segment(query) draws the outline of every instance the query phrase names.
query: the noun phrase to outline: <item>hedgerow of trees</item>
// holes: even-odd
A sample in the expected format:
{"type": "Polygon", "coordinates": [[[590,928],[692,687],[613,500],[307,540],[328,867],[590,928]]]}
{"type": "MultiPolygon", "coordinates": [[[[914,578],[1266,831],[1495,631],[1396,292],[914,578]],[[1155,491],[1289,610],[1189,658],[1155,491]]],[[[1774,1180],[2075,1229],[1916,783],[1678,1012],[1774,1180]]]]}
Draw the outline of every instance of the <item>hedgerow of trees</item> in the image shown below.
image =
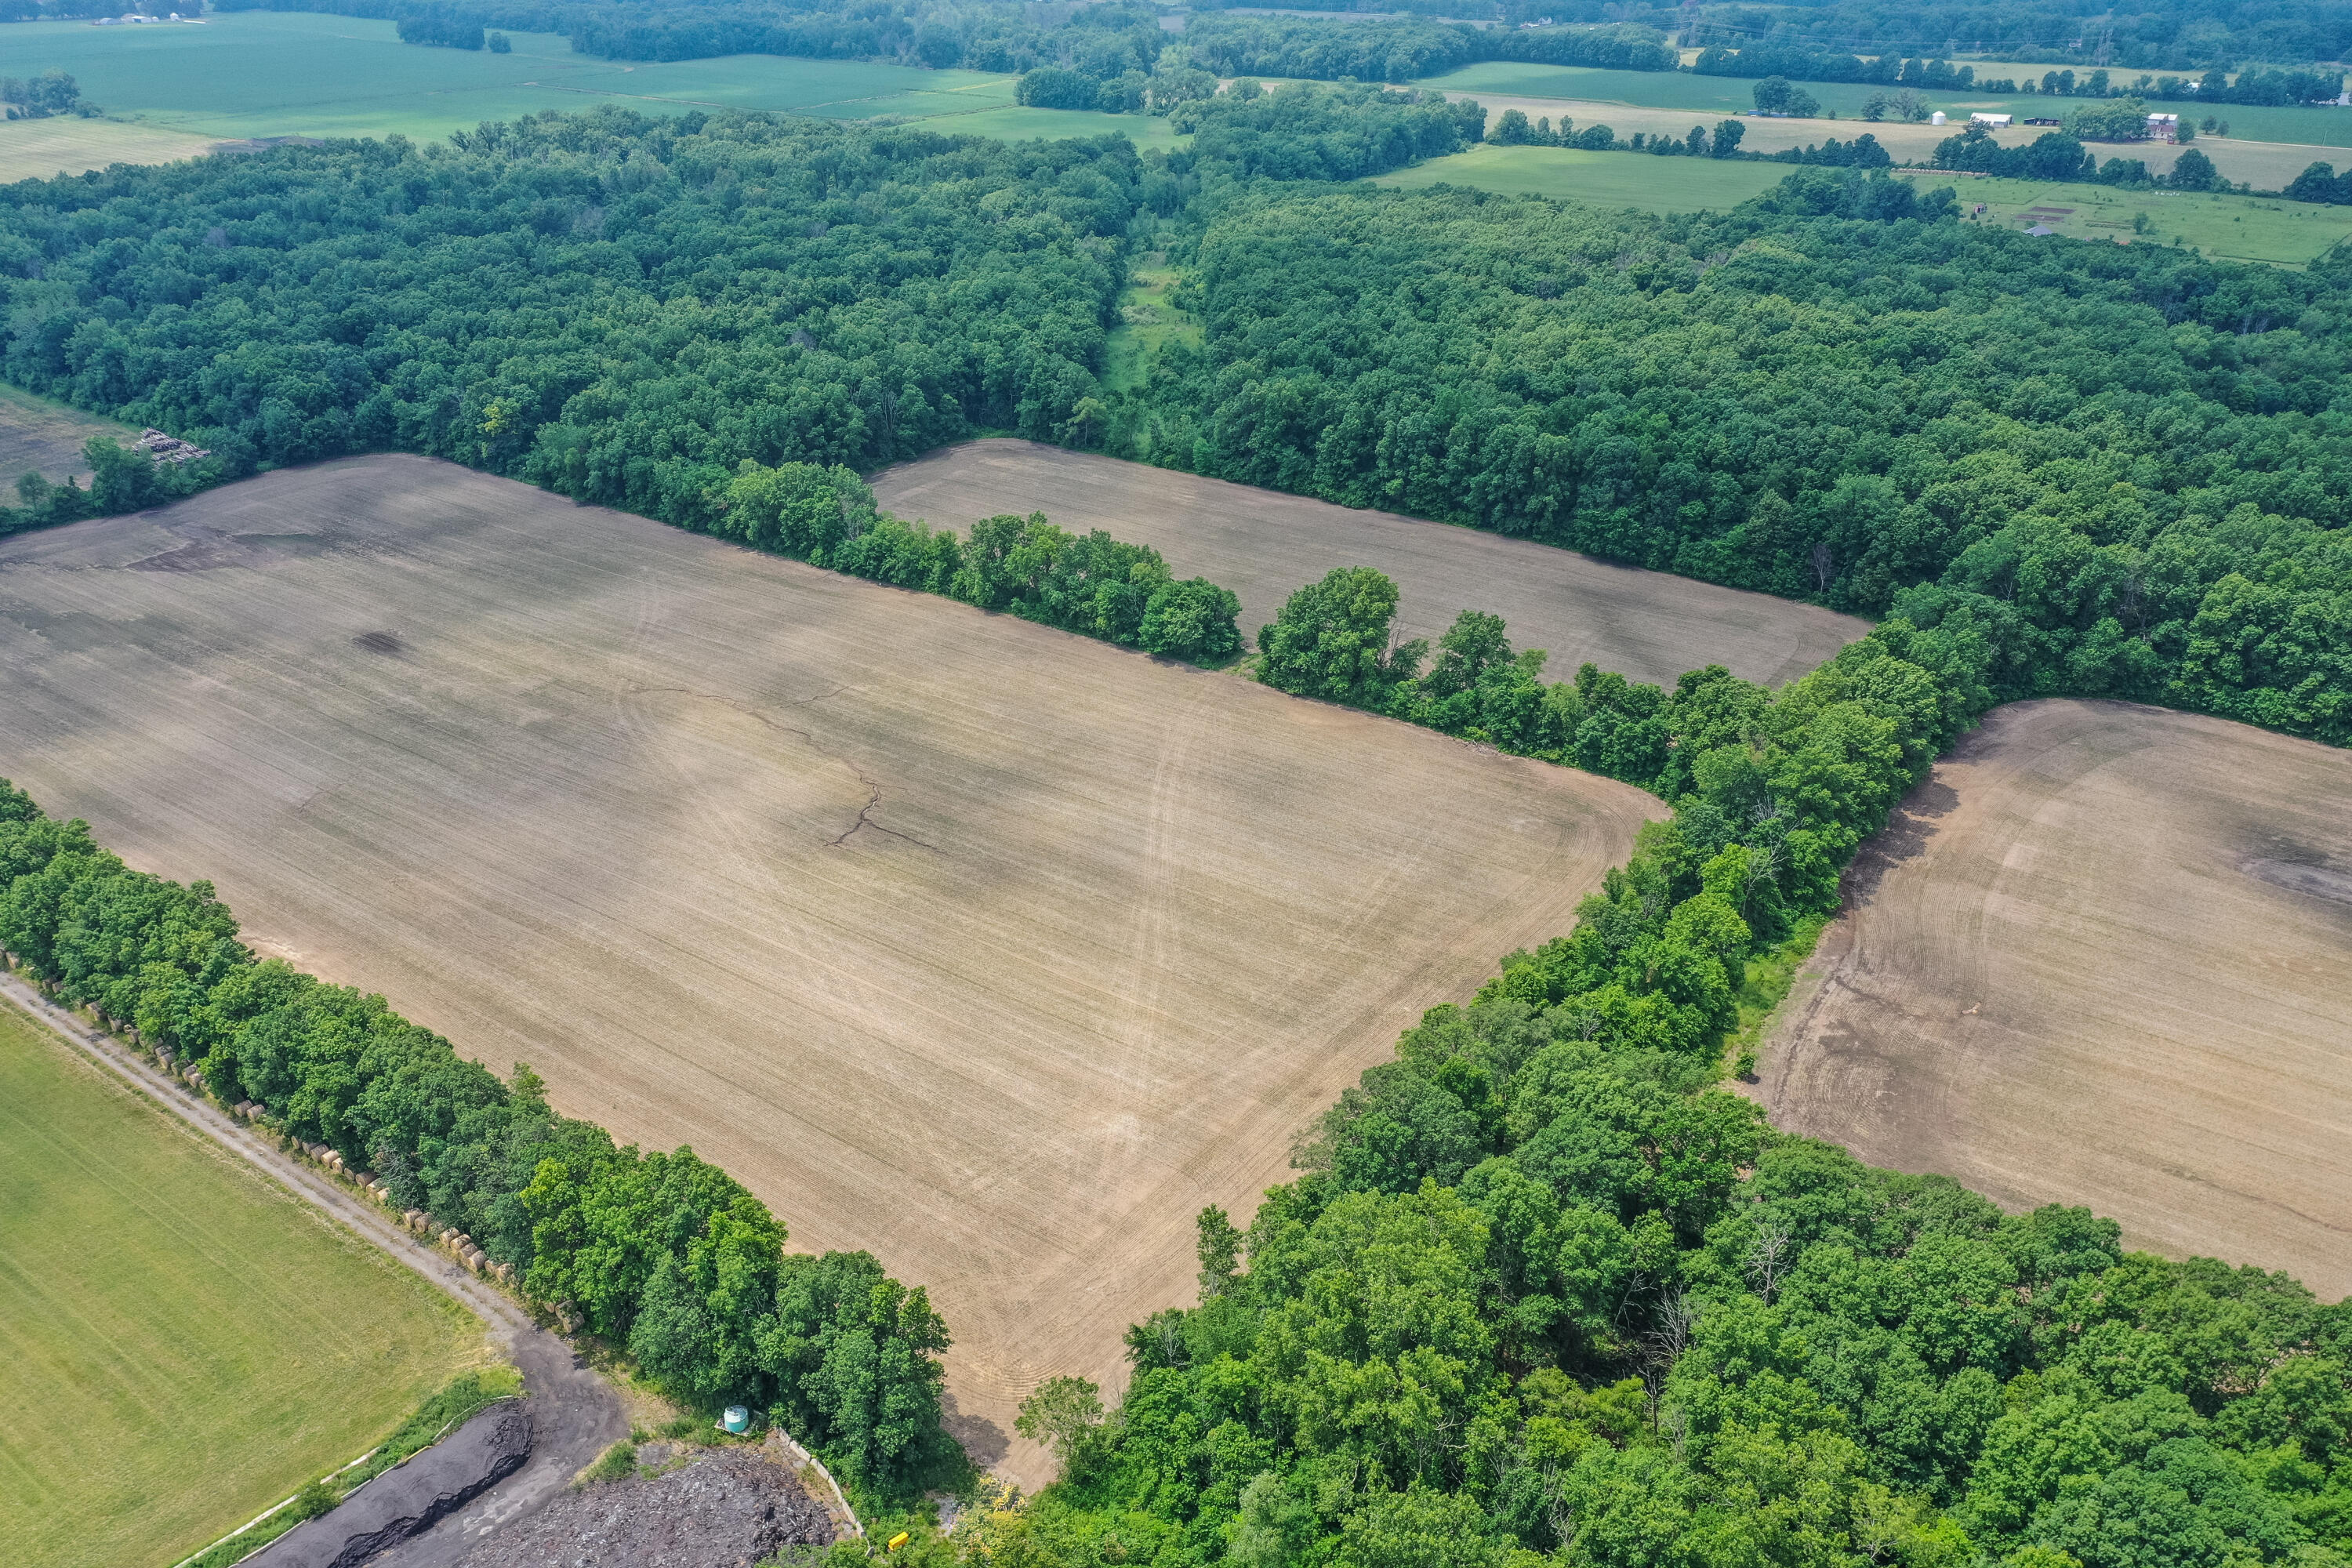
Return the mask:
{"type": "Polygon", "coordinates": [[[741,1185],[688,1150],[646,1153],[548,1108],[541,1080],[520,1065],[509,1081],[457,1055],[447,1041],[393,1013],[383,997],[328,985],[278,960],[258,961],[207,882],[184,886],[131,869],[92,840],[87,823],[49,818],[26,795],[0,780],[0,951],[57,999],[135,1030],[142,1044],[198,1067],[221,1101],[257,1100],[291,1137],[328,1146],[390,1184],[394,1203],[467,1232],[491,1258],[515,1267],[532,1297],[572,1310],[677,1396],[704,1407],[737,1401],[772,1412],[878,1497],[901,1500],[961,1470],[960,1453],[938,1426],[946,1329],[921,1289],[900,1286],[867,1253],[785,1254],[786,1227],[741,1185]]]}
{"type": "Polygon", "coordinates": [[[1075,537],[1037,513],[980,519],[965,537],[878,512],[870,489],[848,468],[789,463],[770,468],[748,459],[715,502],[711,532],[764,550],[901,587],[935,594],[1160,655],[1206,662],[1224,661],[1242,652],[1236,595],[1203,578],[1177,582],[1156,550],[1115,541],[1103,530],[1075,537]]]}

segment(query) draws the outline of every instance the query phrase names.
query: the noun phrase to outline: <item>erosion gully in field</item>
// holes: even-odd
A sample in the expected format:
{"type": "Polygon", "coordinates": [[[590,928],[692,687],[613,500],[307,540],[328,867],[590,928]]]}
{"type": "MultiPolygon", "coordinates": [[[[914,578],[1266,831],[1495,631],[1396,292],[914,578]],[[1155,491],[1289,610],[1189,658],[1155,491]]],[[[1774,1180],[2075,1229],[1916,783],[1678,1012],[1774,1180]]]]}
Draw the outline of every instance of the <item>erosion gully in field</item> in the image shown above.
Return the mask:
{"type": "Polygon", "coordinates": [[[2117,1217],[2134,1244],[2287,1270],[2332,1300],[2352,1288],[2352,753],[2223,721],[2122,703],[2049,700],[1999,709],[1937,766],[1850,873],[1851,908],[1829,931],[1766,1056],[1761,1095],[1782,1129],[1834,1140],[1871,1163],[1947,1173],[2014,1208],[2062,1201],[2117,1217]]]}
{"type": "Polygon", "coordinates": [[[1568,679],[1587,660],[1640,681],[1669,684],[1686,670],[1719,662],[1744,679],[1777,685],[1808,672],[1868,630],[1867,623],[1824,609],[1620,564],[1524,540],[1285,494],[1024,441],[989,438],[943,449],[873,477],[877,500],[895,514],[963,530],[984,515],[1038,510],[1074,532],[1097,529],[1160,550],[1181,576],[1205,575],[1239,595],[1245,639],[1274,616],[1290,593],[1340,565],[1370,565],[1387,573],[1401,587],[1400,635],[1436,638],[1465,608],[1502,615],[1516,647],[1548,649],[1547,679],[1568,679]]]}
{"type": "MultiPolygon", "coordinates": [[[[746,1180],[810,1249],[865,1247],[933,1292],[959,1339],[949,1363],[966,1440],[993,1458],[1026,1389],[1056,1372],[1119,1383],[1124,1325],[1193,1293],[1191,1216],[1212,1201],[1245,1215],[1286,1169],[1292,1137],[1431,1003],[1465,995],[1506,951],[1552,937],[1661,804],[1632,788],[922,595],[839,576],[422,458],[385,456],[278,473],[141,514],[0,542],[0,770],[149,870],[215,881],[259,949],[373,991],[499,1070],[531,1062],[561,1107],[652,1147],[688,1143],[746,1180]]],[[[1006,1473],[1034,1483],[1038,1457],[1020,1450],[1006,1473]]]]}

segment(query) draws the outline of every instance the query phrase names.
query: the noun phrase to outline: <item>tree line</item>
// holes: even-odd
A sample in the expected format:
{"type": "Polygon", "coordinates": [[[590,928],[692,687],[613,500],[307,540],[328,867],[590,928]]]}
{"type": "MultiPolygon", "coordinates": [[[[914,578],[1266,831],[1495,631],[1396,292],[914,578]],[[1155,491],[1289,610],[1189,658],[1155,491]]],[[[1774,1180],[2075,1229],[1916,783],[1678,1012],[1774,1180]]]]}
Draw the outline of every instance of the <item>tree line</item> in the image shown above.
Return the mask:
{"type": "Polygon", "coordinates": [[[1653,30],[1636,27],[1475,27],[1416,18],[1336,19],[1276,16],[1196,16],[1189,20],[1181,38],[1193,61],[1224,77],[1249,75],[1402,83],[1483,61],[1511,61],[1654,72],[1677,69],[1680,57],[1653,30]]]}
{"type": "Polygon", "coordinates": [[[1892,157],[1872,133],[1864,132],[1847,143],[1831,136],[1820,143],[1787,148],[1769,154],[1739,151],[1747,126],[1738,120],[1721,120],[1712,128],[1696,124],[1685,137],[1638,132],[1622,140],[1605,123],[1577,128],[1570,117],[1562,116],[1556,126],[1549,116],[1531,121],[1523,110],[1504,110],[1486,139],[1495,144],[1554,146],[1595,151],[1640,153],[1661,156],[1684,156],[1774,162],[1836,168],[1885,169],[1893,166],[1892,157]]]}
{"type": "Polygon", "coordinates": [[[1495,617],[1465,613],[1435,651],[1385,642],[1395,590],[1374,571],[1348,569],[1300,591],[1262,638],[1263,679],[1494,735],[1525,725],[1675,802],[1559,940],[1507,956],[1470,1003],[1436,1006],[1324,1115],[1244,1230],[1213,1207],[1198,1216],[1199,1305],[1159,1311],[1128,1331],[1131,1381],[1113,1412],[1079,1379],[1055,1379],[1024,1406],[1022,1428],[1055,1446],[1064,1479],[1018,1512],[998,1511],[970,1531],[971,1557],[1002,1568],[1125,1563],[1504,1568],[1551,1560],[1589,1568],[1996,1564],[2014,1568],[2338,1563],[2352,1535],[2352,1306],[2326,1306],[2286,1275],[2126,1251],[2115,1223],[2059,1205],[2014,1216],[1948,1180],[1867,1168],[1832,1146],[1772,1132],[1756,1104],[1713,1085],[1745,966],[1804,917],[1835,908],[1840,868],[1937,754],[1993,700],[2002,657],[1981,625],[1888,620],[1819,669],[1775,693],[1709,668],[1659,691],[1593,670],[1543,689],[1495,617]]]}
{"type": "Polygon", "coordinates": [[[705,1409],[737,1401],[771,1413],[876,1495],[899,1501],[962,1470],[961,1451],[939,1426],[945,1327],[922,1289],[901,1286],[867,1253],[786,1254],[786,1226],[739,1183],[687,1150],[647,1153],[548,1107],[541,1080],[523,1065],[506,1081],[390,1009],[383,997],[328,985],[278,960],[258,961],[208,882],[182,885],[131,869],[93,840],[86,822],[47,817],[26,795],[0,780],[0,951],[53,997],[135,1032],[142,1046],[198,1067],[217,1100],[262,1103],[273,1126],[307,1143],[323,1143],[390,1185],[393,1203],[467,1232],[491,1258],[515,1267],[532,1298],[571,1310],[677,1397],[705,1409]]]}
{"type": "Polygon", "coordinates": [[[1703,579],[1884,616],[1926,594],[2011,626],[1998,695],[2105,695],[2174,703],[2341,743],[2352,741],[2352,580],[2342,422],[2352,335],[2331,307],[2352,290],[2352,263],[2328,257],[2304,273],[2232,267],[2157,247],[2061,246],[1955,222],[1885,178],[1823,170],[1796,173],[1776,192],[1729,215],[1654,217],[1472,193],[1262,192],[1227,205],[1182,241],[1187,300],[1202,341],[1163,345],[1148,385],[1113,408],[1107,450],[1230,479],[1496,530],[1703,579]]]}
{"type": "Polygon", "coordinates": [[[1906,58],[1892,54],[1866,58],[1848,54],[1819,53],[1801,47],[1766,43],[1737,48],[1714,44],[1701,50],[1690,66],[1695,74],[1739,78],[1784,78],[1808,81],[1899,85],[1925,90],[1977,91],[2013,90],[2013,84],[2005,89],[1977,82],[1973,65],[1957,66],[1942,58],[1906,58]]]}
{"type": "MultiPolygon", "coordinates": [[[[2237,61],[2341,61],[2352,47],[2352,18],[2326,0],[2183,0],[2108,7],[2095,15],[2050,0],[1932,0],[1925,5],[1891,0],[1815,0],[1767,12],[1702,13],[1690,43],[1730,42],[1832,53],[1924,55],[1954,52],[2058,66],[2112,66],[2138,70],[2228,69],[2237,61]]],[[[1626,14],[1626,7],[1582,0],[1563,12],[1556,3],[1541,8],[1565,18],[1626,14]]],[[[1654,4],[1630,18],[1669,29],[1681,26],[1681,17],[1667,5],[1654,4]]]]}
{"type": "MultiPolygon", "coordinates": [[[[1988,127],[1978,121],[1938,142],[1932,156],[1932,167],[2031,180],[2072,181],[2138,188],[2202,191],[2229,188],[2208,156],[2193,147],[2179,152],[2171,171],[2162,175],[2150,174],[2144,160],[2110,156],[2103,164],[2075,134],[2049,131],[2026,146],[2004,147],[1996,141],[1988,127]]],[[[2134,100],[2127,110],[2132,127],[2143,134],[2139,104],[2134,100]]],[[[2297,199],[2315,199],[2307,181],[2297,199]]]]}
{"type": "Polygon", "coordinates": [[[1150,653],[1200,662],[1222,662],[1241,653],[1237,595],[1202,577],[1177,582],[1156,549],[1118,542],[1103,530],[1077,537],[1052,524],[1042,512],[978,520],[966,538],[877,510],[870,488],[848,468],[789,463],[768,468],[748,458],[714,505],[709,531],[763,550],[908,589],[935,594],[1150,653]]]}
{"type": "Polygon", "coordinates": [[[2147,96],[2170,100],[2189,99],[2201,102],[2275,106],[2325,103],[2334,100],[2345,88],[2342,69],[2257,68],[2233,73],[2224,66],[2189,76],[2142,72],[2131,80],[2103,66],[2078,74],[2070,67],[2022,79],[1979,79],[1974,67],[1941,59],[1815,52],[1798,46],[1765,43],[1734,49],[1718,44],[1701,50],[1690,68],[1696,74],[1747,78],[1780,77],[1806,81],[1902,85],[1925,90],[2092,98],[2147,96]]]}

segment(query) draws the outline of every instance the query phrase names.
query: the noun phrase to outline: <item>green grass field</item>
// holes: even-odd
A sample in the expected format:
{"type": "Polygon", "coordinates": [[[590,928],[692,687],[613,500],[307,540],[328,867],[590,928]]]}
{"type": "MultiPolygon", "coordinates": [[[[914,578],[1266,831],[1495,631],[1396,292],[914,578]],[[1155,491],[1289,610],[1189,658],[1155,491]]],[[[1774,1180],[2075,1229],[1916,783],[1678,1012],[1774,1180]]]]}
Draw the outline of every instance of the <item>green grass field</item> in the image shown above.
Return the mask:
{"type": "Polygon", "coordinates": [[[0,1563],[60,1568],[167,1565],[251,1519],[313,1477],[351,1461],[394,1429],[457,1367],[482,1357],[479,1324],[414,1273],[340,1230],[238,1159],[209,1144],[13,1008],[0,1004],[0,1563]]]}
{"type": "MultiPolygon", "coordinates": [[[[2303,266],[2352,235],[2352,209],[2241,195],[2129,191],[2096,185],[1958,177],[1924,173],[1903,175],[1927,186],[1950,183],[1969,220],[2022,228],[2037,222],[2074,238],[2162,244],[2176,240],[2216,258],[2303,266]]],[[[1770,188],[1791,172],[1789,165],[1490,144],[1383,176],[1376,184],[1413,190],[1444,182],[1512,195],[1529,195],[1656,212],[1724,210],[1770,188]]]]}
{"type": "Polygon", "coordinates": [[[892,116],[938,122],[938,129],[1015,139],[1127,133],[1145,146],[1173,143],[1164,120],[1018,108],[1012,76],[753,55],[661,64],[605,61],[574,54],[561,36],[516,34],[509,55],[402,45],[391,23],[300,13],[216,13],[201,25],[98,27],[73,22],[20,24],[0,28],[0,75],[32,76],[52,67],[68,71],[110,120],[13,122],[0,137],[0,171],[25,164],[19,176],[56,172],[87,143],[88,165],[189,155],[205,148],[194,140],[131,146],[137,134],[217,140],[288,135],[410,136],[420,140],[551,109],[571,111],[605,101],[655,114],[723,108],[797,112],[844,120],[892,116]],[[22,126],[76,128],[63,148],[44,145],[10,163],[7,140],[22,126]]]}
{"type": "Polygon", "coordinates": [[[157,163],[202,155],[213,148],[215,140],[166,129],[100,118],[66,117],[0,121],[0,184],[77,173],[114,163],[157,163]]]}
{"type": "MultiPolygon", "coordinates": [[[[1641,72],[1486,61],[1416,84],[1471,95],[1577,100],[1720,115],[1753,110],[1753,80],[1673,72],[1641,72]]],[[[2165,107],[2202,117],[2209,112],[2231,125],[2231,140],[2297,143],[2323,147],[2352,147],[2352,110],[2317,107],[2268,108],[2248,106],[2175,104],[2165,107]]],[[[2009,112],[2018,117],[2063,116],[2087,100],[2034,95],[1991,95],[1972,91],[1922,93],[1930,105],[1962,121],[1970,111],[2009,112]]],[[[1894,90],[1863,84],[1805,83],[1824,110],[1833,110],[1843,120],[1857,119],[1873,93],[1894,90]]]]}
{"type": "MultiPolygon", "coordinates": [[[[2214,258],[2302,267],[2352,235],[2352,209],[2239,195],[2127,191],[2105,186],[1986,178],[1952,181],[1969,220],[2020,227],[2039,222],[2064,236],[2081,239],[2158,243],[2179,241],[2214,258]],[[2135,224],[2144,214],[2147,223],[2136,231],[2135,224]]],[[[1938,175],[1909,175],[1924,184],[1940,183],[1938,175]]]]}
{"type": "Polygon", "coordinates": [[[1791,172],[1787,165],[1526,146],[1504,147],[1486,144],[1381,177],[1375,183],[1402,189],[1418,189],[1446,183],[1511,195],[1530,195],[1662,213],[1727,209],[1773,186],[1791,172]]]}

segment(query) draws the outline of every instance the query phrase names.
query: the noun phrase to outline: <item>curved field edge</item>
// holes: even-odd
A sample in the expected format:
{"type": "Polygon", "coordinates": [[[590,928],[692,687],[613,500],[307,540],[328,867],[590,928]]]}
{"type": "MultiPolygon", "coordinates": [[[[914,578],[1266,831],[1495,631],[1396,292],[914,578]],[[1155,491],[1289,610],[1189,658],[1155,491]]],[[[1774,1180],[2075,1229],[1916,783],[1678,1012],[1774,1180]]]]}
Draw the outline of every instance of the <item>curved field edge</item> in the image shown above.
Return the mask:
{"type": "Polygon", "coordinates": [[[482,1358],[479,1326],[462,1308],[168,1119],[139,1095],[80,1059],[13,1006],[0,1010],[0,1399],[12,1410],[8,1461],[0,1468],[0,1557],[65,1566],[175,1561],[375,1445],[457,1368],[482,1358]]]}
{"type": "Polygon", "coordinates": [[[1998,709],[1935,768],[1848,874],[1848,897],[1766,1050],[1761,1097],[1780,1128],[1841,1142],[1869,1162],[1948,1174],[2015,1209],[2052,1201],[2085,1204],[2119,1219],[2132,1240],[2175,1256],[2197,1253],[2288,1270],[2332,1299],[2352,1289],[2342,1238],[2352,1229],[2352,1173],[2340,1131],[2352,1123],[2352,1068],[2341,1048],[2352,982],[2352,753],[2219,720],[2121,703],[2048,700],[1998,709]]]}

